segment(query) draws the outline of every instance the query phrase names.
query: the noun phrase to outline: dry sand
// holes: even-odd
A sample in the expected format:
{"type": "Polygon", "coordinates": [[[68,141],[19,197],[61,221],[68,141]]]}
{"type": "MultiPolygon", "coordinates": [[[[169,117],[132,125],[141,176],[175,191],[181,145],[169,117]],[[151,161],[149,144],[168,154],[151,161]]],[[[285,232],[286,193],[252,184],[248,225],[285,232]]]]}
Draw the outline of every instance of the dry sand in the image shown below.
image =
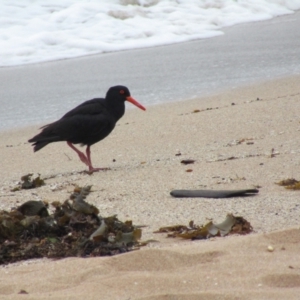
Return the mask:
{"type": "Polygon", "coordinates": [[[92,159],[95,167],[111,167],[110,171],[95,173],[91,176],[80,172],[85,169],[75,153],[64,143],[52,144],[34,154],[27,140],[38,132],[38,126],[0,133],[1,179],[1,209],[6,209],[29,200],[39,199],[51,201],[67,199],[75,185],[93,185],[93,192],[87,200],[97,206],[103,216],[117,214],[120,220],[132,219],[134,224],[145,224],[149,226],[143,230],[143,239],[155,239],[160,241],[133,252],[113,257],[83,259],[71,258],[57,261],[39,260],[18,263],[0,268],[0,299],[9,299],[182,299],[300,299],[300,191],[289,191],[275,184],[282,179],[293,178],[299,179],[300,155],[299,124],[300,98],[300,75],[228,91],[206,98],[149,107],[146,112],[135,109],[129,109],[108,138],[92,147],[92,159]],[[205,241],[186,241],[167,239],[164,234],[153,234],[154,230],[162,226],[187,223],[192,219],[198,224],[206,223],[208,217],[217,222],[223,220],[227,213],[244,216],[252,225],[255,233],[245,236],[233,236],[205,241]],[[226,199],[174,199],[169,194],[172,189],[221,189],[252,188],[257,186],[261,188],[258,196],[226,199]],[[46,185],[38,189],[15,192],[10,191],[25,173],[40,173],[46,180],[46,185]],[[184,159],[195,159],[195,164],[185,166],[179,162],[184,159]],[[269,244],[275,248],[273,252],[266,251],[269,244]],[[22,289],[30,294],[18,295],[22,289]]]}

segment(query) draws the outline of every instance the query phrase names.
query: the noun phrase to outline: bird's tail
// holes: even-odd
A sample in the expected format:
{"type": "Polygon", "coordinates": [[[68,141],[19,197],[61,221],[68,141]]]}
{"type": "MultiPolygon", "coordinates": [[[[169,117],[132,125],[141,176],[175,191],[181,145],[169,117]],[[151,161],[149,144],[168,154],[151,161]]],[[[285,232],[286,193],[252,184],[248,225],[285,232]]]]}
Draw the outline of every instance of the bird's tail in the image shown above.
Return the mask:
{"type": "Polygon", "coordinates": [[[47,126],[42,127],[43,131],[38,134],[32,138],[28,140],[29,143],[33,143],[32,146],[34,146],[33,150],[35,152],[41,149],[50,143],[55,142],[61,141],[62,139],[57,135],[46,125],[47,126]]]}
{"type": "Polygon", "coordinates": [[[35,152],[41,149],[50,143],[49,141],[38,140],[34,140],[34,138],[31,139],[27,141],[33,143],[31,142],[35,142],[31,145],[35,147],[33,149],[34,151],[35,152]]]}

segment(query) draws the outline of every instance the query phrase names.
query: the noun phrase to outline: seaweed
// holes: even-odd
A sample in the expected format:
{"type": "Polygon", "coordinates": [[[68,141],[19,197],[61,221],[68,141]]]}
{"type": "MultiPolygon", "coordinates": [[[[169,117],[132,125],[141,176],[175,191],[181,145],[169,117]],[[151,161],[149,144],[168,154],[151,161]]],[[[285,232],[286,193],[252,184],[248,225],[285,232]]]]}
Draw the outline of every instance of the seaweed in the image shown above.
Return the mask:
{"type": "Polygon", "coordinates": [[[297,180],[293,178],[287,178],[289,179],[282,180],[276,183],[278,185],[283,186],[287,189],[294,190],[300,190],[300,181],[297,180]]]}
{"type": "Polygon", "coordinates": [[[28,174],[21,177],[21,182],[14,188],[12,189],[13,193],[14,191],[18,191],[22,189],[30,189],[40,187],[44,185],[46,185],[45,184],[44,180],[40,178],[40,173],[34,176],[33,172],[28,174]]]}
{"type": "Polygon", "coordinates": [[[206,239],[217,236],[224,236],[232,234],[239,234],[241,235],[248,234],[254,230],[251,225],[247,220],[242,217],[238,217],[231,214],[228,214],[223,222],[218,224],[215,224],[211,221],[204,225],[199,226],[194,224],[194,221],[190,221],[188,226],[182,225],[174,225],[165,227],[161,227],[158,231],[153,232],[155,233],[161,233],[168,232],[167,237],[179,238],[195,240],[198,239],[206,239]]]}
{"type": "Polygon", "coordinates": [[[121,222],[116,216],[104,217],[99,216],[99,210],[94,206],[86,202],[85,199],[91,191],[91,186],[85,187],[75,187],[74,191],[69,198],[62,203],[58,201],[51,203],[53,212],[50,214],[48,210],[48,206],[45,202],[31,200],[8,212],[4,210],[0,211],[0,264],[12,263],[17,261],[44,257],[57,259],[71,256],[80,257],[89,257],[119,254],[137,249],[142,245],[139,241],[142,233],[139,227],[133,225],[131,221],[121,222]]]}

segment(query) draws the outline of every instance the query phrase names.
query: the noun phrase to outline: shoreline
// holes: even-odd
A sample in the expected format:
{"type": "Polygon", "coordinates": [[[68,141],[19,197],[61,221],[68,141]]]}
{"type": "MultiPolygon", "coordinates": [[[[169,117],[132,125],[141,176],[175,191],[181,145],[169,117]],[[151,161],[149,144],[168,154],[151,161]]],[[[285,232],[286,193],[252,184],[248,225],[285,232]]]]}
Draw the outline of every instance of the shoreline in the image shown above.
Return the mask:
{"type": "MultiPolygon", "coordinates": [[[[216,105],[219,95],[226,94],[235,93],[235,91],[243,90],[248,91],[253,87],[264,85],[269,85],[275,82],[280,82],[289,80],[297,80],[298,77],[300,82],[300,74],[294,74],[289,76],[281,76],[270,79],[260,80],[256,82],[240,84],[234,87],[218,89],[218,90],[191,98],[177,100],[168,102],[147,104],[146,108],[147,110],[151,107],[155,108],[156,107],[172,105],[172,104],[189,103],[200,101],[200,105],[203,100],[208,99],[216,105]]],[[[0,134],[10,135],[11,133],[15,133],[19,131],[23,131],[38,129],[46,124],[48,124],[57,120],[67,112],[61,110],[57,118],[50,119],[43,122],[37,122],[16,127],[0,129],[0,134]]],[[[135,107],[130,104],[126,103],[126,110],[123,119],[131,110],[135,110],[135,107]]],[[[71,109],[87,100],[80,101],[70,108],[71,109]]],[[[90,99],[95,98],[94,96],[90,99]]],[[[204,104],[200,106],[205,106],[204,104]]]]}
{"type": "Polygon", "coordinates": [[[194,98],[200,94],[206,96],[213,91],[219,92],[245,84],[251,84],[268,79],[300,74],[299,55],[298,50],[300,46],[300,31],[295,30],[300,27],[300,10],[294,14],[252,24],[248,23],[226,28],[224,35],[215,38],[177,44],[167,46],[112,53],[75,59],[8,69],[0,69],[0,88],[3,100],[0,116],[2,126],[7,128],[12,125],[41,122],[46,123],[46,119],[56,119],[60,117],[61,113],[69,110],[85,100],[91,99],[95,97],[103,97],[110,86],[116,84],[121,84],[129,87],[132,96],[145,105],[194,98]]]}

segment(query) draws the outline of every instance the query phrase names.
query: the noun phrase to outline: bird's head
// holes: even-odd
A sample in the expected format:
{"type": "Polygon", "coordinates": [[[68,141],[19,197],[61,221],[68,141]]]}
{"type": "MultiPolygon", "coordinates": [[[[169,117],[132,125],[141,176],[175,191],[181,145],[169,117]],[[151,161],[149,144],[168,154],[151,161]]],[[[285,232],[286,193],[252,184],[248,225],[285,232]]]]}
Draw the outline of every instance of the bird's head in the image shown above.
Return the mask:
{"type": "Polygon", "coordinates": [[[115,86],[110,88],[107,93],[106,96],[107,99],[120,99],[124,101],[127,101],[133,104],[143,110],[146,110],[146,108],[139,103],[132,97],[131,97],[129,89],[127,87],[119,85],[120,86],[115,86]]]}

